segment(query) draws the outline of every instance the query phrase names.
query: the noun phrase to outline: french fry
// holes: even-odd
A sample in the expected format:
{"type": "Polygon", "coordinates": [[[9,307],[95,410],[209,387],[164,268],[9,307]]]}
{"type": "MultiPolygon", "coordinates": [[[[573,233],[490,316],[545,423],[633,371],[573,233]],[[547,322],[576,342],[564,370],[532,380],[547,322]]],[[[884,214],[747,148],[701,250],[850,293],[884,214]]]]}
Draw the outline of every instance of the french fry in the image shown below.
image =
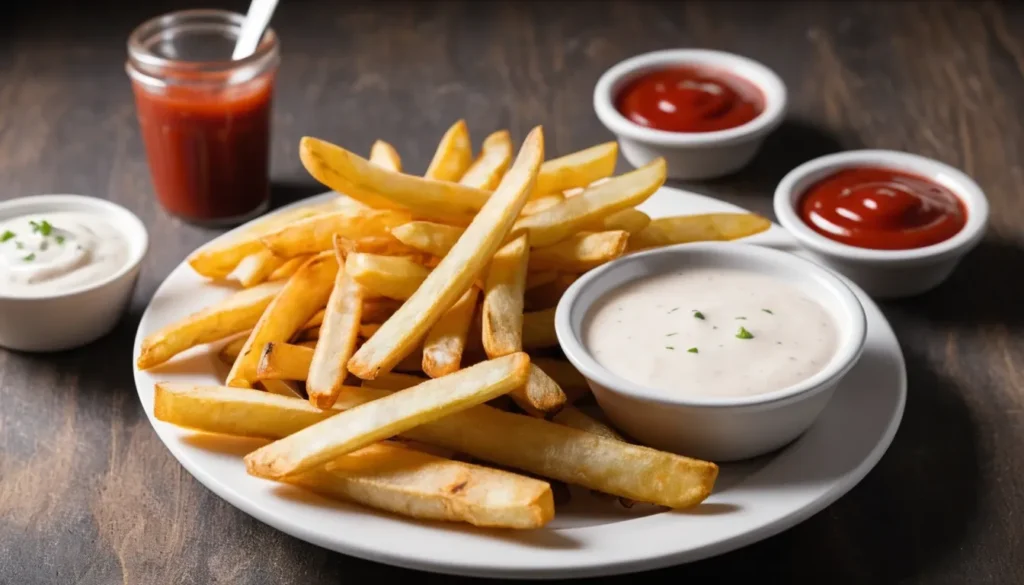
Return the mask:
{"type": "Polygon", "coordinates": [[[394,314],[401,307],[402,303],[393,299],[383,298],[369,298],[364,300],[362,315],[362,320],[364,324],[382,324],[394,314]]]}
{"type": "Polygon", "coordinates": [[[284,283],[271,282],[238,292],[180,321],[171,324],[148,336],[143,340],[136,364],[140,370],[150,369],[169,360],[176,355],[198,345],[215,342],[252,329],[264,311],[284,287],[284,283]]]}
{"type": "Polygon", "coordinates": [[[256,383],[260,386],[268,393],[284,396],[303,399],[304,397],[300,391],[289,381],[285,380],[267,379],[256,383]]]}
{"type": "Polygon", "coordinates": [[[387,442],[369,446],[330,462],[325,469],[316,469],[286,479],[287,483],[299,486],[322,495],[418,519],[467,523],[482,527],[520,529],[535,529],[546,525],[555,515],[551,487],[545,482],[511,473],[446,459],[393,443],[387,442]]]}
{"type": "Polygon", "coordinates": [[[305,136],[300,143],[300,157],[305,167],[313,177],[336,191],[343,193],[369,206],[381,209],[399,209],[406,210],[419,217],[457,225],[468,225],[490,197],[490,192],[449,182],[436,181],[386,170],[349,151],[324,141],[305,136]]]}
{"type": "Polygon", "coordinates": [[[640,169],[621,175],[594,187],[589,187],[581,194],[570,198],[541,212],[518,219],[512,232],[526,231],[529,235],[531,246],[536,247],[549,246],[567,238],[584,227],[609,215],[640,204],[653,194],[666,181],[665,159],[659,158],[640,169]]]}
{"type": "Polygon", "coordinates": [[[714,213],[685,216],[664,217],[652,220],[649,225],[631,238],[630,249],[637,250],[700,241],[725,241],[739,239],[765,231],[771,227],[771,221],[755,214],[739,213],[714,213]]]}
{"type": "Polygon", "coordinates": [[[503,130],[492,133],[484,140],[480,154],[461,178],[459,182],[464,185],[490,191],[496,188],[512,160],[513,150],[511,139],[507,131],[503,130]]]}
{"type": "Polygon", "coordinates": [[[320,309],[325,305],[331,292],[338,267],[337,261],[332,253],[322,253],[313,258],[288,281],[263,313],[250,334],[227,378],[227,385],[249,388],[256,377],[256,372],[263,346],[268,343],[288,341],[320,309]]]}
{"type": "Polygon", "coordinates": [[[372,293],[394,299],[403,300],[410,298],[430,274],[430,270],[414,260],[400,256],[385,256],[373,254],[350,253],[345,260],[345,271],[351,279],[372,293]]]}
{"type": "Polygon", "coordinates": [[[371,148],[369,161],[385,169],[396,172],[401,172],[402,168],[400,156],[394,147],[390,144],[382,140],[376,140],[371,148]]]}
{"type": "Polygon", "coordinates": [[[391,228],[408,222],[411,216],[402,211],[358,208],[353,208],[328,214],[324,214],[291,223],[265,235],[259,241],[281,259],[333,250],[333,237],[337,234],[347,239],[358,240],[362,238],[388,235],[391,228]]]}
{"type": "Polygon", "coordinates": [[[478,287],[472,286],[463,295],[430,329],[424,341],[422,368],[429,377],[436,378],[455,372],[460,368],[470,326],[476,308],[479,291],[478,287]]]}
{"type": "Polygon", "coordinates": [[[611,176],[615,168],[618,150],[618,142],[608,142],[545,162],[541,167],[533,194],[533,198],[578,187],[585,187],[598,180],[611,176]]]}
{"type": "Polygon", "coordinates": [[[590,389],[585,377],[568,362],[560,359],[537,357],[531,359],[531,364],[539,368],[556,382],[566,395],[568,404],[573,404],[585,395],[590,393],[590,389]]]}
{"type": "Polygon", "coordinates": [[[529,370],[529,357],[521,353],[482,363],[439,379],[427,380],[419,385],[361,405],[256,450],[245,457],[247,472],[260,477],[274,479],[316,468],[335,458],[426,423],[479,404],[510,391],[526,382],[529,370]]]}
{"type": "Polygon", "coordinates": [[[556,205],[564,201],[565,197],[560,193],[556,192],[541,196],[531,200],[524,207],[521,213],[525,216],[533,215],[556,205]]]}
{"type": "Polygon", "coordinates": [[[359,330],[359,336],[366,339],[373,335],[380,328],[380,324],[374,323],[365,323],[360,325],[359,330]]]}
{"type": "Polygon", "coordinates": [[[542,349],[559,346],[554,325],[555,307],[544,310],[524,313],[522,323],[522,345],[524,349],[529,350],[542,349]]]}
{"type": "Polygon", "coordinates": [[[525,288],[526,291],[555,282],[559,276],[559,272],[556,270],[546,270],[542,271],[537,271],[529,272],[526,279],[525,288]]]}
{"type": "Polygon", "coordinates": [[[383,390],[396,391],[412,387],[427,380],[423,377],[407,374],[392,372],[382,374],[373,380],[366,380],[362,382],[362,387],[374,388],[383,390]]]}
{"type": "Polygon", "coordinates": [[[437,257],[444,257],[461,237],[464,231],[462,228],[432,222],[418,221],[413,221],[391,229],[391,234],[402,243],[412,248],[437,257]]]}
{"type": "Polygon", "coordinates": [[[482,311],[482,339],[484,349],[488,357],[493,358],[517,352],[522,350],[523,297],[530,251],[527,238],[524,234],[501,248],[493,258],[486,278],[482,311]]]}
{"type": "Polygon", "coordinates": [[[586,227],[587,231],[607,231],[620,230],[625,231],[632,235],[638,233],[650,224],[651,220],[650,216],[634,208],[628,208],[607,216],[586,227]]]}
{"type": "Polygon", "coordinates": [[[424,176],[429,179],[441,181],[458,181],[470,166],[472,162],[472,152],[470,138],[466,124],[464,120],[459,120],[452,125],[442,138],[424,176]]]}
{"type": "Polygon", "coordinates": [[[256,370],[255,378],[260,381],[269,380],[282,380],[303,381],[307,379],[314,354],[314,349],[302,345],[276,342],[272,342],[264,345],[260,353],[260,358],[256,370]]]}
{"type": "Polygon", "coordinates": [[[231,366],[237,358],[249,334],[237,337],[223,346],[218,353],[218,358],[226,365],[231,366]]]}
{"type": "Polygon", "coordinates": [[[416,261],[417,263],[427,265],[431,256],[404,244],[390,234],[365,237],[355,240],[344,238],[340,239],[340,246],[345,256],[352,253],[363,253],[387,256],[405,256],[416,261]]]}
{"type": "Polygon", "coordinates": [[[578,275],[574,274],[559,274],[552,282],[527,290],[525,296],[525,303],[530,311],[536,311],[556,307],[559,301],[569,287],[578,279],[578,275]]]}
{"type": "Polygon", "coordinates": [[[530,268],[536,270],[547,270],[554,269],[562,271],[581,273],[587,271],[619,257],[626,251],[629,239],[629,233],[625,231],[605,231],[601,232],[580,232],[556,244],[541,248],[536,248],[530,252],[530,268]]]}
{"type": "Polygon", "coordinates": [[[533,416],[542,417],[559,411],[565,404],[567,399],[565,394],[556,382],[541,369],[531,363],[529,378],[525,384],[507,394],[521,409],[533,416]]]}
{"type": "Polygon", "coordinates": [[[587,415],[576,408],[571,406],[565,406],[554,415],[550,420],[556,423],[601,436],[610,439],[620,441],[624,441],[623,437],[616,431],[607,425],[587,415]]]}
{"type": "MultiPolygon", "coordinates": [[[[406,431],[401,437],[445,448],[496,464],[626,498],[676,508],[691,508],[709,496],[719,470],[715,464],[609,439],[537,418],[504,412],[485,405],[478,405],[406,431]]],[[[156,386],[154,414],[158,420],[206,432],[274,439],[293,436],[302,430],[336,415],[338,411],[378,400],[389,395],[387,391],[346,386],[332,410],[320,410],[303,400],[226,387],[161,383],[156,386]]]]}
{"type": "MultiPolygon", "coordinates": [[[[338,268],[333,290],[326,306],[324,320],[320,330],[320,336],[312,358],[306,382],[306,391],[312,404],[320,408],[327,408],[332,406],[341,390],[347,374],[347,363],[355,349],[361,324],[363,293],[362,288],[347,274],[346,270],[338,268]]],[[[341,237],[336,236],[336,258],[340,266],[345,261],[338,245],[341,237]]]]}
{"type": "Polygon", "coordinates": [[[389,370],[418,343],[441,317],[469,288],[505,239],[532,186],[543,155],[543,135],[539,126],[529,134],[515,163],[459,240],[411,297],[401,307],[355,354],[349,364],[349,371],[362,379],[371,379],[381,372],[389,370]]]}
{"type": "Polygon", "coordinates": [[[287,260],[268,277],[268,280],[273,281],[284,280],[291,277],[303,265],[309,260],[311,256],[307,255],[293,257],[287,260]]]}
{"type": "Polygon", "coordinates": [[[269,250],[265,249],[245,257],[227,277],[236,281],[245,288],[249,288],[267,281],[272,273],[282,266],[287,260],[277,257],[269,250]]]}

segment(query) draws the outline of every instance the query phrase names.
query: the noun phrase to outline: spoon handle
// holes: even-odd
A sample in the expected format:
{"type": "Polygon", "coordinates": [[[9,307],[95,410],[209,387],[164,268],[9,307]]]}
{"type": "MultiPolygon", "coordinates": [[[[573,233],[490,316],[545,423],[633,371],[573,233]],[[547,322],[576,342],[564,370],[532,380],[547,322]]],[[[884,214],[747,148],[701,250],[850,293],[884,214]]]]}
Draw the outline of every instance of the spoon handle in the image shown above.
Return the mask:
{"type": "Polygon", "coordinates": [[[258,46],[263,34],[269,23],[279,0],[252,0],[238,39],[232,55],[232,60],[238,60],[252,55],[258,46]]]}

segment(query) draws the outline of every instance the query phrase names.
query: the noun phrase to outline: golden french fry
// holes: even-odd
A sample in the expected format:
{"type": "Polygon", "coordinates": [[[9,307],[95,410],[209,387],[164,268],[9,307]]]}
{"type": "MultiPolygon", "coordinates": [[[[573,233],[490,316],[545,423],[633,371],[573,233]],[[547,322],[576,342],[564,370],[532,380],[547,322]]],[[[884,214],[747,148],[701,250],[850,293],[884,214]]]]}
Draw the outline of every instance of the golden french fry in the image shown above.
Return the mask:
{"type": "Polygon", "coordinates": [[[150,369],[169,360],[176,355],[198,345],[215,342],[252,329],[264,311],[284,287],[284,282],[271,282],[238,292],[180,321],[171,324],[146,337],[143,341],[136,363],[140,370],[150,369]]]}
{"type": "Polygon", "coordinates": [[[493,358],[521,351],[522,345],[523,298],[530,250],[526,235],[522,235],[500,249],[493,258],[486,278],[482,311],[482,336],[483,346],[488,357],[493,358]]]}
{"type": "Polygon", "coordinates": [[[277,256],[287,258],[332,250],[333,239],[336,234],[351,240],[358,240],[366,237],[387,236],[391,228],[408,222],[410,217],[407,213],[399,211],[361,208],[351,208],[344,210],[296,221],[262,237],[260,241],[277,256]]]}
{"type": "Polygon", "coordinates": [[[618,142],[608,142],[548,161],[542,165],[533,194],[533,198],[578,187],[585,187],[598,180],[611,176],[615,168],[618,150],[618,142]]]}
{"type": "Polygon", "coordinates": [[[559,301],[569,287],[578,279],[578,275],[574,274],[559,274],[552,282],[527,290],[525,297],[525,303],[531,312],[556,307],[559,301]]]}
{"type": "Polygon", "coordinates": [[[442,138],[424,176],[429,179],[441,181],[458,181],[470,166],[472,162],[472,149],[467,126],[464,120],[459,120],[451,126],[442,138]]]}
{"type": "Polygon", "coordinates": [[[464,230],[459,227],[431,222],[419,221],[413,221],[391,229],[391,234],[402,243],[412,248],[439,258],[444,257],[451,249],[463,234],[464,230]]]}
{"type": "Polygon", "coordinates": [[[462,355],[466,347],[467,337],[476,307],[479,289],[472,285],[463,295],[430,329],[424,342],[422,369],[430,377],[437,378],[457,371],[461,366],[462,355]]]}
{"type": "Polygon", "coordinates": [[[380,323],[365,323],[360,325],[359,332],[359,336],[366,339],[373,335],[380,327],[380,323]]]}
{"type": "Polygon", "coordinates": [[[634,208],[628,208],[607,216],[593,223],[585,229],[588,231],[607,231],[620,230],[628,232],[630,234],[637,234],[650,224],[651,220],[650,216],[634,208]]]}
{"type": "Polygon", "coordinates": [[[314,353],[313,349],[302,345],[276,342],[272,342],[264,345],[261,351],[255,378],[260,381],[269,380],[282,380],[305,381],[308,377],[314,353]]]}
{"type": "Polygon", "coordinates": [[[666,181],[665,159],[659,158],[640,169],[621,175],[594,187],[587,188],[582,194],[566,199],[562,202],[536,214],[520,218],[513,227],[513,232],[525,231],[529,234],[531,246],[536,247],[549,246],[567,238],[587,225],[619,211],[636,206],[652,195],[666,181]]]}
{"type": "Polygon", "coordinates": [[[388,233],[387,235],[366,237],[355,240],[343,238],[339,241],[344,256],[353,253],[364,253],[388,256],[404,256],[426,266],[433,257],[418,250],[404,244],[388,233]]]}
{"type": "Polygon", "coordinates": [[[370,388],[393,391],[403,390],[418,385],[426,380],[426,378],[414,375],[392,372],[382,374],[373,380],[366,380],[362,382],[362,386],[370,388]]]}
{"type": "Polygon", "coordinates": [[[303,265],[312,257],[309,255],[303,255],[294,257],[287,260],[268,277],[268,280],[273,281],[284,280],[291,277],[303,265]]]}
{"type": "Polygon", "coordinates": [[[524,349],[529,350],[542,349],[559,346],[554,325],[555,307],[544,310],[524,313],[522,323],[522,345],[524,349]]]}
{"type": "Polygon", "coordinates": [[[529,373],[529,357],[521,353],[482,363],[439,379],[428,380],[416,386],[359,406],[258,449],[245,457],[247,471],[252,475],[274,479],[315,468],[335,458],[428,422],[482,403],[524,384],[529,373]]]}
{"type": "Polygon", "coordinates": [[[533,215],[556,205],[564,201],[565,197],[560,193],[556,192],[541,196],[531,200],[524,207],[521,214],[525,216],[533,215]]]}
{"type": "Polygon", "coordinates": [[[218,353],[218,357],[222,363],[231,366],[237,358],[248,336],[248,332],[246,335],[240,336],[225,344],[218,353]]]}
{"type": "Polygon", "coordinates": [[[541,528],[555,516],[551,487],[543,481],[507,472],[447,459],[389,442],[369,446],[330,462],[325,469],[317,469],[284,479],[287,483],[299,486],[322,495],[418,519],[469,523],[479,527],[522,529],[541,528]]]}
{"type": "Polygon", "coordinates": [[[697,215],[656,218],[630,240],[630,249],[636,250],[685,243],[703,241],[722,241],[733,240],[753,235],[765,231],[771,227],[771,221],[755,214],[739,213],[714,213],[697,215]]]}
{"type": "Polygon", "coordinates": [[[467,225],[488,200],[490,192],[449,182],[437,181],[390,171],[373,164],[355,154],[335,145],[314,138],[304,137],[300,143],[300,157],[305,167],[312,176],[334,190],[348,195],[367,205],[380,209],[404,209],[418,217],[459,225],[467,225]]]}
{"type": "Polygon", "coordinates": [[[401,307],[402,303],[393,299],[383,298],[369,298],[364,300],[363,307],[363,315],[362,320],[364,324],[382,324],[388,319],[401,307]]]}
{"type": "Polygon", "coordinates": [[[319,310],[324,307],[331,292],[338,267],[337,261],[332,253],[322,253],[313,258],[288,281],[263,313],[250,334],[227,378],[227,384],[231,386],[249,387],[256,378],[256,371],[263,346],[268,343],[288,341],[319,310]]]}
{"type": "Polygon", "coordinates": [[[269,379],[259,381],[257,384],[262,387],[267,392],[278,395],[303,399],[304,397],[298,389],[292,382],[286,380],[269,379]]]}
{"type": "Polygon", "coordinates": [[[282,266],[287,260],[276,256],[269,250],[264,249],[259,252],[246,256],[226,278],[238,281],[243,288],[249,288],[267,281],[272,273],[282,266]]]}
{"type": "Polygon", "coordinates": [[[492,190],[496,188],[512,160],[513,150],[511,139],[507,131],[503,130],[492,133],[484,140],[480,155],[472,164],[462,177],[459,182],[464,185],[485,190],[492,190]]]}
{"type": "Polygon", "coordinates": [[[369,161],[374,164],[391,171],[400,172],[402,168],[400,156],[394,147],[390,144],[382,140],[376,140],[371,148],[369,161]]]}
{"type": "MultiPolygon", "coordinates": [[[[306,389],[310,402],[322,409],[332,406],[341,390],[347,374],[347,363],[356,346],[361,322],[363,295],[362,288],[347,274],[346,270],[338,268],[333,290],[326,306],[324,319],[306,380],[306,389]]],[[[344,260],[340,249],[336,249],[336,258],[340,266],[344,260]]],[[[336,248],[340,238],[336,235],[336,248]]]]}
{"type": "Polygon", "coordinates": [[[590,393],[590,389],[585,377],[570,363],[564,360],[544,357],[531,358],[531,363],[542,370],[558,384],[565,394],[568,404],[572,404],[585,395],[590,393]]]}
{"type": "Polygon", "coordinates": [[[623,437],[616,431],[609,426],[587,415],[576,408],[571,406],[565,406],[549,419],[553,422],[607,438],[613,440],[624,441],[623,437]]]}
{"type": "Polygon", "coordinates": [[[419,263],[406,257],[358,253],[349,253],[345,262],[345,271],[354,281],[372,293],[394,299],[403,300],[410,298],[429,275],[431,271],[419,263]]]}
{"type": "Polygon", "coordinates": [[[439,319],[469,288],[505,239],[532,186],[543,155],[543,135],[539,126],[529,134],[514,165],[504,177],[498,188],[476,216],[461,238],[416,291],[388,321],[358,350],[349,363],[349,370],[360,378],[371,379],[383,371],[387,371],[413,348],[439,319]]]}
{"type": "Polygon", "coordinates": [[[543,417],[559,411],[565,404],[567,399],[565,394],[556,382],[541,369],[531,363],[529,378],[526,384],[512,391],[508,395],[522,410],[533,416],[543,417]]]}
{"type": "Polygon", "coordinates": [[[556,269],[561,271],[582,273],[621,256],[626,251],[630,233],[623,231],[605,231],[603,232],[580,232],[559,243],[549,246],[535,249],[530,252],[530,269],[545,270],[556,269]]]}
{"type": "Polygon", "coordinates": [[[538,271],[528,272],[526,280],[525,287],[526,291],[555,282],[559,276],[559,272],[556,270],[546,270],[542,271],[538,271]]]}
{"type": "MultiPolygon", "coordinates": [[[[478,405],[406,431],[401,437],[453,450],[486,461],[626,498],[676,508],[691,508],[709,496],[719,470],[715,464],[610,439],[538,418],[505,412],[485,405],[478,405]]],[[[303,400],[226,387],[162,383],[156,385],[154,414],[159,420],[206,432],[276,439],[293,435],[354,405],[376,402],[390,394],[386,390],[346,386],[332,410],[320,410],[303,400]]]]}

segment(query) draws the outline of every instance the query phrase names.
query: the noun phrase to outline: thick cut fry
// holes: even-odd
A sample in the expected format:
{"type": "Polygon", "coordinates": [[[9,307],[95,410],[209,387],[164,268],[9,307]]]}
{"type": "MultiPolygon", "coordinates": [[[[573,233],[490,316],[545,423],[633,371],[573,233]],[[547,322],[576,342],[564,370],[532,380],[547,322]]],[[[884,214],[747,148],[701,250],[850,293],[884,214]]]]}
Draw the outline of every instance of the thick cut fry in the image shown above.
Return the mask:
{"type": "Polygon", "coordinates": [[[545,482],[507,472],[450,460],[392,443],[382,443],[370,446],[330,462],[326,470],[318,469],[285,479],[288,483],[302,487],[322,495],[418,519],[467,523],[482,527],[522,529],[535,529],[543,526],[555,516],[551,487],[545,482]]]}
{"type": "Polygon", "coordinates": [[[629,233],[625,231],[605,231],[603,232],[580,232],[563,241],[553,245],[535,249],[530,252],[530,268],[534,270],[545,270],[556,269],[561,271],[582,273],[619,257],[626,251],[629,239],[629,233]]]}
{"type": "Polygon", "coordinates": [[[304,398],[302,394],[292,382],[285,380],[267,379],[269,380],[262,380],[257,384],[263,387],[264,391],[274,394],[301,399],[304,398]]]}
{"type": "Polygon", "coordinates": [[[271,282],[238,292],[178,322],[171,324],[148,336],[143,340],[136,366],[141,370],[149,369],[167,361],[176,355],[198,345],[215,342],[252,329],[264,311],[284,287],[284,282],[271,282]]]}
{"type": "Polygon", "coordinates": [[[362,386],[370,388],[393,391],[403,390],[418,385],[427,379],[414,375],[392,372],[380,375],[373,380],[366,380],[362,382],[362,386]]]}
{"type": "Polygon", "coordinates": [[[482,339],[485,352],[491,358],[511,354],[522,350],[523,298],[530,250],[527,239],[524,234],[501,248],[492,260],[486,279],[482,312],[482,339]]]}
{"type": "Polygon", "coordinates": [[[391,234],[402,243],[420,251],[438,257],[444,257],[451,249],[463,234],[464,230],[459,227],[424,221],[413,221],[391,229],[391,234]]]}
{"type": "Polygon", "coordinates": [[[585,395],[590,393],[590,389],[585,377],[570,363],[565,360],[541,357],[531,358],[531,363],[541,369],[556,382],[566,395],[568,404],[572,404],[585,395]]]}
{"type": "Polygon", "coordinates": [[[402,301],[411,297],[430,274],[430,270],[414,260],[400,256],[385,256],[373,254],[350,253],[345,262],[345,271],[355,282],[378,295],[402,301]]]}
{"type": "Polygon", "coordinates": [[[268,280],[273,281],[284,280],[291,277],[303,265],[309,260],[311,256],[307,255],[293,257],[287,260],[269,276],[268,280]]]}
{"type": "Polygon", "coordinates": [[[243,287],[250,288],[269,280],[270,275],[283,265],[287,260],[276,256],[269,250],[264,249],[243,259],[227,278],[235,280],[243,287]]]}
{"type": "Polygon", "coordinates": [[[412,349],[441,317],[468,289],[506,238],[532,186],[543,155],[543,135],[539,126],[529,134],[516,161],[499,186],[459,240],[407,302],[359,349],[350,361],[349,370],[360,378],[371,379],[382,371],[387,371],[412,349]]]}
{"type": "Polygon", "coordinates": [[[542,271],[538,271],[528,272],[525,287],[526,291],[555,282],[559,276],[559,272],[556,270],[546,270],[542,271]]]}
{"type": "Polygon", "coordinates": [[[615,168],[618,150],[618,142],[608,142],[548,161],[543,164],[537,179],[533,198],[578,187],[585,187],[598,180],[611,176],[615,168]]]}
{"type": "Polygon", "coordinates": [[[633,234],[638,233],[649,225],[651,221],[650,216],[634,208],[628,208],[607,216],[593,223],[585,228],[589,231],[604,231],[621,230],[633,234]]]}
{"type": "Polygon", "coordinates": [[[371,148],[369,161],[385,169],[396,172],[401,172],[402,168],[400,156],[394,147],[390,144],[382,140],[376,140],[371,148]]]}
{"type": "Polygon", "coordinates": [[[554,326],[555,308],[539,311],[523,313],[522,338],[523,349],[531,350],[542,349],[559,346],[554,326]]]}
{"type": "Polygon", "coordinates": [[[754,214],[738,213],[716,213],[686,216],[665,217],[652,220],[649,225],[638,233],[631,239],[630,248],[634,250],[700,241],[724,241],[733,240],[753,235],[765,231],[771,227],[771,222],[765,218],[754,214]]]}
{"type": "Polygon", "coordinates": [[[356,199],[369,206],[381,209],[404,209],[419,217],[460,225],[467,225],[484,205],[490,196],[489,192],[455,183],[431,180],[386,170],[340,147],[314,138],[304,137],[300,143],[300,157],[305,167],[312,176],[332,189],[356,199]]]}
{"type": "Polygon", "coordinates": [[[582,194],[568,198],[556,205],[536,214],[519,219],[514,227],[513,232],[525,231],[529,234],[531,246],[542,247],[554,244],[570,236],[584,227],[609,215],[640,204],[653,194],[666,181],[665,159],[659,158],[640,169],[621,175],[599,185],[585,190],[582,194]]]}
{"type": "Polygon", "coordinates": [[[432,257],[416,249],[402,243],[389,233],[385,235],[365,237],[357,240],[341,238],[340,245],[344,256],[353,253],[361,253],[376,254],[386,256],[405,256],[421,264],[426,265],[432,257]]]}
{"type": "MultiPolygon", "coordinates": [[[[357,342],[361,320],[363,296],[362,288],[340,267],[336,276],[334,287],[325,309],[324,321],[320,329],[320,336],[312,358],[307,379],[306,389],[310,402],[321,408],[327,408],[332,406],[341,390],[347,374],[347,363],[354,351],[357,342]]],[[[336,250],[336,258],[339,264],[344,261],[340,250],[336,250]]]]}
{"type": "Polygon", "coordinates": [[[314,352],[312,348],[302,345],[277,342],[264,344],[256,370],[256,379],[260,381],[269,380],[282,380],[305,381],[309,374],[314,352]]]}
{"type": "Polygon", "coordinates": [[[442,138],[424,176],[429,179],[441,181],[458,181],[470,166],[472,161],[472,149],[467,126],[464,120],[459,120],[452,125],[442,138]]]}
{"type": "Polygon", "coordinates": [[[333,239],[336,234],[348,239],[357,240],[367,237],[387,236],[391,228],[408,222],[410,217],[407,213],[398,211],[360,208],[353,208],[294,222],[262,237],[261,242],[276,255],[283,258],[287,258],[332,250],[333,239]]]}
{"type": "Polygon", "coordinates": [[[227,378],[229,386],[249,387],[256,378],[256,371],[264,345],[273,342],[283,342],[291,339],[316,312],[325,306],[332,289],[338,265],[332,253],[323,253],[313,258],[288,281],[264,312],[250,334],[227,378]]]}
{"type": "Polygon", "coordinates": [[[574,274],[559,274],[552,283],[545,284],[532,289],[528,289],[525,296],[526,307],[531,311],[537,311],[556,307],[561,298],[569,287],[578,279],[578,275],[574,274]]]}
{"type": "Polygon", "coordinates": [[[496,188],[511,162],[513,151],[510,135],[507,131],[503,130],[491,134],[484,140],[481,153],[461,178],[459,182],[464,185],[485,190],[492,190],[496,188]]]}
{"type": "Polygon", "coordinates": [[[575,407],[569,406],[565,406],[551,418],[553,422],[607,438],[620,441],[624,441],[623,437],[616,431],[607,425],[585,414],[575,407]]]}
{"type": "Polygon", "coordinates": [[[512,391],[508,395],[521,409],[533,416],[543,417],[559,411],[566,403],[566,396],[556,382],[541,369],[531,363],[529,379],[525,385],[512,391]]]}
{"type": "Polygon", "coordinates": [[[359,326],[359,336],[363,338],[363,339],[367,339],[373,335],[380,328],[380,324],[372,323],[366,323],[359,326]]]}
{"type": "Polygon", "coordinates": [[[525,216],[533,215],[550,208],[564,201],[565,197],[560,193],[556,192],[538,197],[528,202],[524,207],[521,213],[525,216]]]}
{"type": "Polygon", "coordinates": [[[240,353],[242,348],[247,340],[248,334],[237,337],[223,346],[218,353],[218,358],[226,365],[231,366],[237,358],[240,353]]]}
{"type": "MultiPolygon", "coordinates": [[[[446,448],[492,463],[631,499],[676,508],[687,508],[702,502],[710,493],[719,470],[715,464],[609,439],[537,418],[504,412],[485,405],[479,405],[403,432],[404,438],[446,448]]],[[[159,420],[207,432],[274,439],[288,436],[335,415],[340,410],[389,396],[387,391],[346,386],[333,410],[320,410],[303,400],[232,388],[162,383],[156,386],[154,413],[159,420]]]]}
{"type": "Polygon", "coordinates": [[[434,325],[428,333],[424,342],[422,369],[429,377],[436,378],[455,372],[461,367],[461,360],[466,347],[467,337],[476,307],[479,291],[478,287],[472,286],[434,325]]]}
{"type": "Polygon", "coordinates": [[[382,324],[388,319],[401,307],[402,303],[393,299],[383,298],[369,298],[364,300],[363,307],[363,323],[376,324],[382,324]]]}
{"type": "Polygon", "coordinates": [[[335,458],[426,423],[479,404],[510,391],[526,382],[529,370],[529,357],[520,353],[479,364],[440,379],[428,380],[416,386],[359,406],[256,450],[245,457],[248,472],[256,476],[274,479],[315,468],[335,458]]]}

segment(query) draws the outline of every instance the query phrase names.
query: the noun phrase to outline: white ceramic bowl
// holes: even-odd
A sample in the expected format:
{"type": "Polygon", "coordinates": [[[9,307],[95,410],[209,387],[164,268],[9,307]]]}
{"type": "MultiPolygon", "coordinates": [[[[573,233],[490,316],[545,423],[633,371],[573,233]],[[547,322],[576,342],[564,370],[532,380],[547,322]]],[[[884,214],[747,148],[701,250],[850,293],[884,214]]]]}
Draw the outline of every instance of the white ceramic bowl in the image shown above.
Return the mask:
{"type": "Polygon", "coordinates": [[[97,198],[75,195],[40,195],[14,199],[0,203],[0,221],[20,216],[60,211],[93,214],[104,219],[123,234],[129,247],[128,261],[117,273],[99,282],[68,291],[54,294],[12,295],[0,288],[0,346],[15,350],[37,352],[66,350],[86,344],[108,333],[117,323],[130,301],[142,260],[148,248],[148,235],[143,223],[132,213],[119,205],[97,198]]]}
{"type": "Polygon", "coordinates": [[[948,277],[965,254],[977,245],[984,235],[989,215],[989,206],[983,191],[970,177],[949,165],[924,157],[903,152],[880,150],[858,150],[824,156],[800,165],[785,176],[777,187],[774,197],[774,210],[780,224],[823,263],[848,277],[875,298],[895,298],[917,295],[934,288],[948,277]],[[966,226],[951,239],[927,247],[905,250],[873,250],[843,244],[817,233],[800,218],[797,209],[798,201],[810,186],[837,171],[852,167],[876,167],[891,168],[925,177],[949,189],[961,199],[967,211],[966,226]]]}
{"type": "Polygon", "coordinates": [[[681,180],[707,179],[727,175],[739,170],[753,159],[766,136],[781,124],[786,112],[787,90],[781,79],[769,68],[748,58],[725,52],[696,49],[676,49],[652,52],[630,58],[612,67],[599,79],[594,92],[594,108],[599,119],[618,138],[623,155],[633,166],[640,167],[660,156],[666,159],[668,177],[681,180]],[[647,72],[673,66],[698,66],[742,78],[757,87],[764,96],[764,109],[755,119],[741,126],[719,131],[699,133],[682,133],[651,129],[636,124],[622,115],[615,107],[615,97],[630,81],[647,72]]]}
{"type": "Polygon", "coordinates": [[[789,443],[810,427],[830,399],[836,386],[859,359],[866,338],[866,322],[863,309],[855,294],[831,271],[788,253],[747,244],[731,243],[698,243],[675,246],[629,255],[592,271],[577,280],[563,296],[556,311],[556,331],[561,346],[569,360],[585,376],[601,408],[615,426],[646,445],[713,461],[734,461],[768,453],[789,443]],[[699,398],[675,397],[666,392],[638,385],[607,370],[594,359],[582,341],[584,323],[592,306],[609,292],[637,279],[698,267],[732,268],[781,278],[821,304],[834,319],[838,335],[837,352],[821,371],[801,383],[769,393],[745,397],[719,397],[699,398]]]}

